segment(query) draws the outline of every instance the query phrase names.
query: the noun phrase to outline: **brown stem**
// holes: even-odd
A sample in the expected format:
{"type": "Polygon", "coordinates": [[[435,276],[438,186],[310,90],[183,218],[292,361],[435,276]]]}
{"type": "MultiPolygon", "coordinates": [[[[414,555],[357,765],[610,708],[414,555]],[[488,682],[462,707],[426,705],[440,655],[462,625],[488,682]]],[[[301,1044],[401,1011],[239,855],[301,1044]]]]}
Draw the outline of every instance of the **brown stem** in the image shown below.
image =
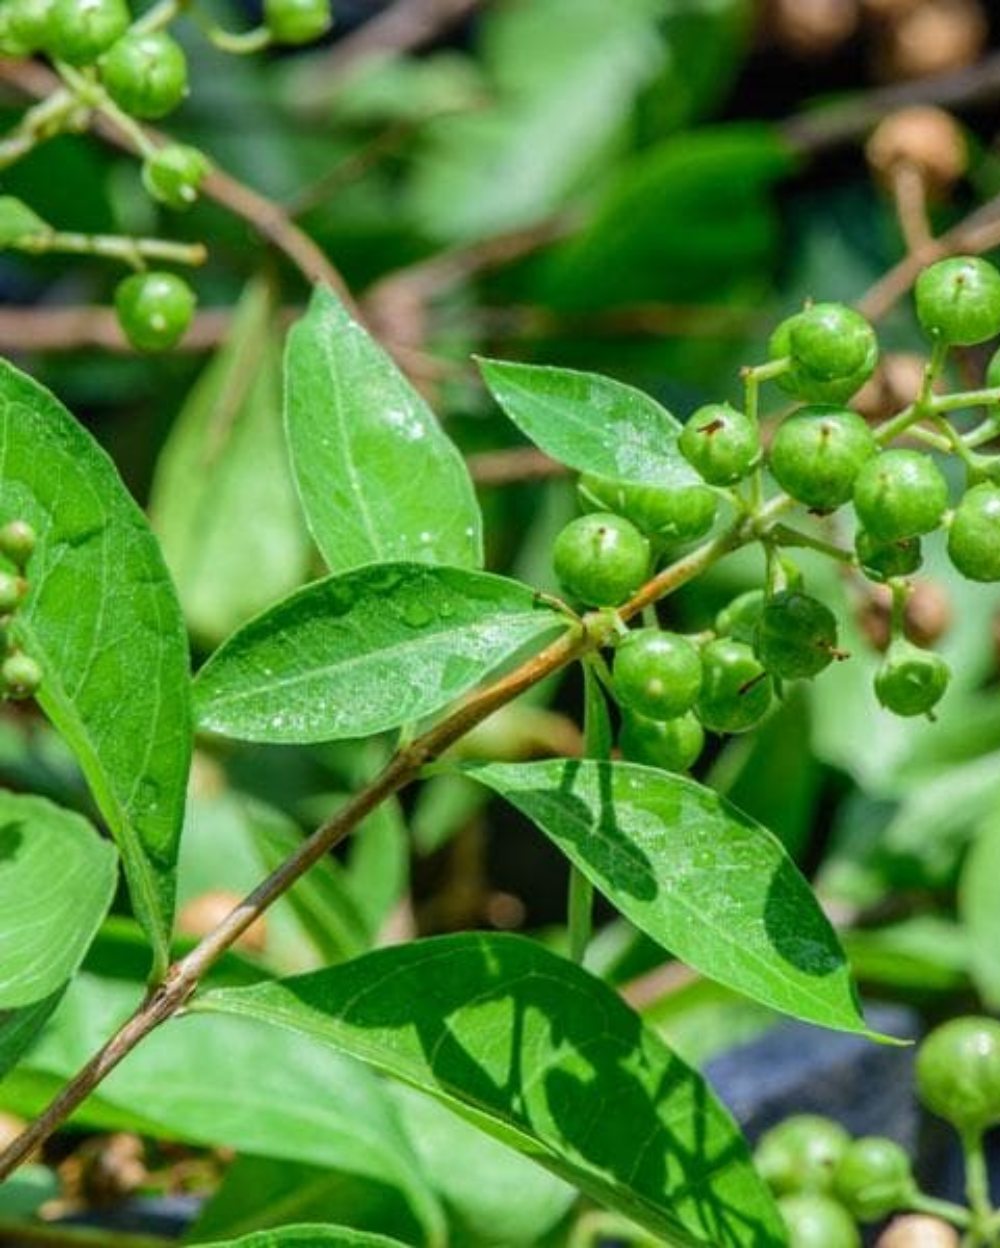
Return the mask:
{"type": "Polygon", "coordinates": [[[922,250],[934,241],[928,213],[926,180],[919,168],[905,161],[895,166],[892,171],[892,192],[897,216],[908,254],[922,250]]]}

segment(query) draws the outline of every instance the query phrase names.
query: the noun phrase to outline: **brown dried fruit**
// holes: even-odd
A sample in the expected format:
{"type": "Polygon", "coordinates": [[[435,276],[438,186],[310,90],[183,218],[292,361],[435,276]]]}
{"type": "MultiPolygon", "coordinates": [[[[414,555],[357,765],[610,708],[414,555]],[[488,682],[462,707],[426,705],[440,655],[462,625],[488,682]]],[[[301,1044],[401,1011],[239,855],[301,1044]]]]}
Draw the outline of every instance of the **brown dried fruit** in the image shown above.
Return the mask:
{"type": "Polygon", "coordinates": [[[828,54],[852,37],[857,28],[859,17],[857,0],[772,0],[769,10],[767,28],[775,42],[796,56],[822,56],[828,54]]]}
{"type": "Polygon", "coordinates": [[[894,176],[901,167],[913,168],[922,176],[928,194],[942,196],[964,175],[968,164],[968,149],[963,132],[953,118],[943,110],[932,106],[914,106],[889,114],[876,128],[866,145],[866,156],[873,171],[887,186],[892,186],[894,176]]]}
{"type": "MultiPolygon", "coordinates": [[[[904,631],[907,638],[919,647],[929,647],[949,630],[953,621],[953,611],[946,593],[940,584],[929,580],[914,581],[904,611],[904,631]]],[[[891,640],[891,591],[887,586],[874,584],[866,587],[867,591],[857,610],[858,624],[873,646],[880,651],[886,650],[891,640]]]]}
{"type": "Polygon", "coordinates": [[[922,0],[922,2],[885,25],[881,32],[876,58],[876,69],[880,76],[893,80],[921,78],[958,69],[977,61],[989,38],[987,21],[978,0],[922,0]]]}
{"type": "MultiPolygon", "coordinates": [[[[196,938],[204,937],[216,928],[242,900],[239,895],[222,890],[214,890],[194,898],[182,907],[178,915],[177,928],[179,934],[196,938]]],[[[266,919],[261,915],[235,942],[233,947],[248,953],[259,955],[266,951],[267,933],[266,919]]]]}
{"type": "Polygon", "coordinates": [[[905,1215],[894,1219],[876,1242],[875,1248],[959,1248],[960,1240],[958,1232],[952,1227],[940,1219],[923,1215],[905,1215]]]}

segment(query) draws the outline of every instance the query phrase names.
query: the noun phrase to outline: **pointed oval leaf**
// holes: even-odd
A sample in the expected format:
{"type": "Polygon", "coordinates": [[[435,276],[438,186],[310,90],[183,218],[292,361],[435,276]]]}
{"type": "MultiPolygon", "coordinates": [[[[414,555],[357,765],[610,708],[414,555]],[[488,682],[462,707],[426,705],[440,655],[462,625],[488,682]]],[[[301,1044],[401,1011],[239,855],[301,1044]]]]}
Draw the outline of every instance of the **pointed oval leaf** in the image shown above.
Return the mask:
{"type": "Polygon", "coordinates": [[[404,559],[469,567],[482,565],[481,515],[466,466],[456,447],[444,433],[432,411],[391,360],[328,288],[318,287],[307,315],[290,332],[286,356],[285,421],[293,471],[310,529],[331,571],[338,572],[369,563],[404,559]]]}
{"type": "Polygon", "coordinates": [[[524,585],[496,576],[454,568],[400,563],[369,566],[307,586],[248,624],[221,647],[201,671],[195,683],[196,707],[203,728],[244,740],[279,742],[311,742],[367,736],[427,716],[457,698],[523,647],[565,627],[565,622],[524,585]]]}
{"type": "Polygon", "coordinates": [[[303,1225],[258,1232],[233,1240],[217,1241],[207,1244],[197,1240],[205,1248],[405,1248],[400,1242],[380,1235],[357,1231],[349,1228],[317,1225],[303,1225]]]}
{"type": "Polygon", "coordinates": [[[110,842],[102,840],[87,821],[75,813],[61,809],[45,799],[0,791],[0,1011],[31,1005],[55,993],[78,968],[111,903],[117,878],[117,854],[110,842]]]}
{"type": "Polygon", "coordinates": [[[63,995],[64,985],[48,997],[29,1005],[10,1010],[0,1010],[0,1080],[17,1065],[58,1005],[63,995]]]}
{"type": "Polygon", "coordinates": [[[339,967],[242,989],[212,991],[196,1001],[195,1008],[262,1020],[309,1035],[439,1099],[479,1126],[675,1245],[765,1246],[785,1243],[776,1210],[753,1167],[738,1129],[701,1077],[679,1060],[613,991],[586,972],[524,937],[463,933],[378,951],[339,967]]]}
{"type": "Polygon", "coordinates": [[[552,458],[575,469],[627,481],[665,485],[700,484],[700,478],[681,456],[677,440],[682,427],[673,415],[644,392],[604,376],[567,369],[488,360],[477,361],[486,384],[503,410],[526,436],[552,458]]]}
{"type": "Polygon", "coordinates": [[[28,569],[30,594],[15,619],[14,634],[44,670],[39,703],[74,752],[103,815],[118,842],[135,912],[150,936],[158,968],[166,967],[173,910],[175,866],[191,750],[190,680],[187,641],[176,596],[156,540],[109,457],[49,392],[8,364],[0,362],[0,522],[19,516],[34,525],[41,539],[28,569]]]}
{"type": "Polygon", "coordinates": [[[554,759],[537,763],[470,767],[467,773],[501,795],[534,822],[629,920],[689,966],[777,1010],[837,1030],[866,1033],[845,954],[811,890],[775,836],[707,788],[687,778],[634,764],[554,759]]]}

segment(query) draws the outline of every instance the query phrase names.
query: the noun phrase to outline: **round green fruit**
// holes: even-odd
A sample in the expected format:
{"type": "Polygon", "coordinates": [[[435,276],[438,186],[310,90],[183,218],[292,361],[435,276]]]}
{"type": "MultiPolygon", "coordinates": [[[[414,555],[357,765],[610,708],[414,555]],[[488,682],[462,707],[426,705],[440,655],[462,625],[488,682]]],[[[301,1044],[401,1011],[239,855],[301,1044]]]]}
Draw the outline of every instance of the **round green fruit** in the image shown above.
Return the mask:
{"type": "Polygon", "coordinates": [[[644,533],[665,542],[682,542],[695,540],[710,531],[716,515],[717,499],[712,490],[701,484],[671,486],[647,485],[618,481],[593,474],[584,474],[579,481],[579,491],[583,504],[590,509],[612,512],[625,517],[644,533]]]}
{"type": "Polygon", "coordinates": [[[948,554],[955,568],[969,580],[984,582],[1000,581],[1000,487],[990,484],[981,484],[967,491],[956,509],[948,533],[948,554]]]}
{"type": "MultiPolygon", "coordinates": [[[[794,339],[804,317],[808,326],[812,309],[805,310],[781,322],[770,338],[768,353],[771,360],[788,359],[788,368],[776,378],[780,387],[805,402],[819,404],[843,404],[861,388],[874,372],[878,358],[877,341],[872,333],[869,348],[858,368],[851,372],[830,376],[828,367],[816,374],[805,366],[797,351],[794,339]]],[[[805,334],[807,358],[817,360],[821,358],[819,343],[823,337],[820,318],[812,322],[812,329],[805,334]]],[[[830,363],[839,358],[841,365],[853,355],[849,347],[843,354],[834,351],[827,358],[830,363]]],[[[832,305],[815,305],[822,310],[832,305]]]]}
{"type": "Polygon", "coordinates": [[[936,653],[918,648],[906,640],[898,639],[890,645],[875,675],[875,690],[878,700],[885,708],[902,717],[910,717],[929,714],[943,697],[950,681],[951,673],[946,661],[936,653]]]}
{"type": "Polygon", "coordinates": [[[26,594],[26,584],[21,577],[0,572],[0,615],[7,615],[17,610],[26,594]]]}
{"type": "Polygon", "coordinates": [[[701,657],[698,648],[683,636],[653,628],[644,628],[630,633],[617,648],[614,661],[614,679],[616,692],[622,705],[649,718],[661,720],[673,719],[689,711],[697,699],[702,683],[701,657]]]}
{"type": "Polygon", "coordinates": [[[952,346],[971,346],[988,340],[1000,333],[1000,272],[990,263],[978,257],[954,257],[937,262],[923,271],[917,280],[915,294],[917,316],[926,333],[933,338],[952,346]]]}
{"type": "Polygon", "coordinates": [[[132,275],[120,283],[115,294],[115,305],[122,329],[132,344],[141,351],[152,352],[168,350],[182,339],[193,319],[196,303],[194,293],[184,280],[168,272],[147,272],[132,275]]]}
{"type": "Polygon", "coordinates": [[[854,377],[864,369],[873,368],[877,359],[878,345],[874,330],[862,315],[841,303],[820,303],[808,307],[789,320],[790,355],[794,365],[804,370],[815,379],[830,381],[854,377]]]}
{"type": "Polygon", "coordinates": [[[704,747],[704,731],[698,719],[691,713],[669,720],[656,720],[625,710],[618,744],[626,760],[677,773],[686,772],[696,763],[704,747]]]}
{"type": "Polygon", "coordinates": [[[188,91],[188,73],[186,57],[180,45],[169,35],[163,32],[136,33],[132,32],[116,41],[101,61],[102,83],[110,96],[122,110],[134,117],[147,120],[159,119],[172,112],[184,99],[188,91]]]}
{"type": "Polygon", "coordinates": [[[41,687],[43,676],[40,666],[30,657],[19,651],[14,651],[0,665],[0,686],[7,697],[16,700],[23,700],[33,697],[41,687]]]}
{"type": "Polygon", "coordinates": [[[275,42],[286,45],[298,45],[312,42],[322,37],[332,26],[332,12],[329,0],[264,0],[264,21],[275,42]]]}
{"type": "Polygon", "coordinates": [[[125,34],[132,18],[125,0],[54,0],[48,22],[45,48],[54,58],[75,66],[93,63],[125,34]]]}
{"type": "Polygon", "coordinates": [[[815,676],[831,663],[837,652],[838,630],[836,617],[828,607],[817,599],[798,591],[787,591],[774,595],[763,608],[754,637],[754,649],[762,664],[771,675],[783,679],[808,679],[815,676]]]}
{"type": "Polygon", "coordinates": [[[175,210],[181,211],[189,209],[197,201],[202,183],[210,170],[210,163],[205,155],[195,147],[178,144],[172,144],[159,149],[144,162],[142,173],[143,184],[151,198],[175,210]]]}
{"type": "Polygon", "coordinates": [[[5,0],[0,6],[0,54],[14,58],[28,57],[45,49],[49,36],[53,0],[5,0]]]}
{"type": "Polygon", "coordinates": [[[37,536],[33,527],[27,521],[15,519],[0,527],[0,553],[19,568],[24,568],[36,548],[37,536]]]}
{"type": "Polygon", "coordinates": [[[918,570],[922,562],[922,546],[920,537],[905,538],[887,542],[876,538],[860,527],[855,535],[855,548],[859,565],[869,579],[879,582],[909,576],[918,570]]]}
{"type": "Polygon", "coordinates": [[[650,557],[649,542],[630,521],[611,513],[590,513],[574,520],[562,530],[555,542],[553,558],[555,572],[562,586],[569,595],[590,607],[616,607],[634,594],[643,583],[649,571],[650,557]]]}
{"type": "Polygon", "coordinates": [[[875,1222],[910,1204],[917,1191],[908,1154],[896,1141],[881,1137],[863,1137],[852,1142],[836,1167],[834,1182],[836,1196],[856,1219],[862,1222],[875,1222]]]}
{"type": "Polygon", "coordinates": [[[931,532],[941,524],[949,502],[947,482],[933,460],[923,453],[909,450],[888,450],[867,461],[858,474],[854,489],[854,505],[859,521],[872,537],[883,542],[893,542],[931,532]]]}
{"type": "Polygon", "coordinates": [[[760,462],[761,448],[759,429],[754,421],[728,404],[709,404],[697,410],[690,418],[681,433],[678,444],[682,454],[707,484],[719,486],[732,485],[746,477],[760,462]]]}
{"type": "Polygon", "coordinates": [[[795,1115],[783,1121],[762,1136],[754,1153],[755,1166],[774,1193],[779,1196],[802,1192],[832,1192],[835,1169],[850,1144],[850,1135],[837,1123],[819,1115],[795,1115]]]}
{"type": "Polygon", "coordinates": [[[759,721],[770,707],[772,698],[772,681],[749,644],[721,637],[705,646],[702,653],[702,688],[696,706],[696,712],[704,727],[721,734],[745,732],[759,721]]]}
{"type": "Polygon", "coordinates": [[[850,500],[858,474],[866,463],[877,454],[877,443],[867,423],[856,412],[831,406],[814,405],[800,409],[781,424],[772,443],[769,462],[773,474],[781,487],[794,499],[817,511],[831,511],[850,500]]]}
{"type": "Polygon", "coordinates": [[[951,1020],[931,1031],[919,1048],[916,1061],[916,1084],[920,1099],[927,1108],[962,1131],[979,1132],[1000,1123],[1000,1023],[990,1018],[970,1016],[951,1020]]]}
{"type": "Polygon", "coordinates": [[[837,1202],[829,1197],[816,1194],[798,1194],[784,1197],[778,1203],[780,1212],[788,1232],[788,1244],[794,1248],[861,1248],[861,1236],[849,1213],[837,1202]]]}

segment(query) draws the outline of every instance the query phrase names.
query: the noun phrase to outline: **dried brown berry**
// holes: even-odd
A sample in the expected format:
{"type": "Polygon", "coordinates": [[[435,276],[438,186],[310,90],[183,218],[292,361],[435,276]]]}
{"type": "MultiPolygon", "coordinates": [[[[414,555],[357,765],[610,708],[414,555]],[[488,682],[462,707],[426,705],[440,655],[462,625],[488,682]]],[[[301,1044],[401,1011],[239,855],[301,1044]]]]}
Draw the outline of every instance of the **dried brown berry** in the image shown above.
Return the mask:
{"type": "Polygon", "coordinates": [[[775,42],[795,56],[806,57],[821,57],[829,54],[851,38],[857,29],[859,17],[857,0],[772,0],[769,11],[767,27],[775,42]]]}
{"type": "Polygon", "coordinates": [[[988,36],[988,27],[984,13],[977,0],[921,0],[923,1],[884,26],[876,56],[876,69],[880,76],[891,80],[920,78],[959,69],[976,61],[984,49],[988,36]]]}
{"type": "Polygon", "coordinates": [[[940,1219],[923,1215],[904,1215],[894,1219],[876,1241],[875,1248],[959,1248],[960,1240],[958,1232],[952,1227],[940,1219]]]}
{"type": "Polygon", "coordinates": [[[964,175],[968,164],[967,144],[961,128],[949,114],[936,107],[919,105],[899,110],[884,118],[873,132],[866,147],[866,156],[873,171],[887,185],[891,186],[895,174],[902,168],[911,168],[921,175],[928,194],[941,197],[964,175]]]}

